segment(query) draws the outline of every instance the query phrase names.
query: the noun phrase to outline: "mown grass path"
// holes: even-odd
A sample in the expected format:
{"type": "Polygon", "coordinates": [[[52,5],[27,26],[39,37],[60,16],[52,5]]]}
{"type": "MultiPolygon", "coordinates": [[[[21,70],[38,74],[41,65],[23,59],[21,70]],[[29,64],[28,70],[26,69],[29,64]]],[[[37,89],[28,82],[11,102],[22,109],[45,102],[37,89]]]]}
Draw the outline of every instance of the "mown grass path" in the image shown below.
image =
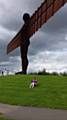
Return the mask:
{"type": "Polygon", "coordinates": [[[36,76],[36,79],[37,77],[39,83],[37,87],[33,89],[31,89],[30,90],[29,85],[31,81],[34,77],[35,76],[29,75],[25,75],[27,76],[21,75],[17,75],[19,76],[6,76],[6,77],[4,76],[0,77],[0,103],[12,104],[14,105],[31,106],[39,107],[54,108],[63,109],[67,109],[67,75],[66,77],[64,76],[49,76],[51,75],[45,76],[36,76]]]}

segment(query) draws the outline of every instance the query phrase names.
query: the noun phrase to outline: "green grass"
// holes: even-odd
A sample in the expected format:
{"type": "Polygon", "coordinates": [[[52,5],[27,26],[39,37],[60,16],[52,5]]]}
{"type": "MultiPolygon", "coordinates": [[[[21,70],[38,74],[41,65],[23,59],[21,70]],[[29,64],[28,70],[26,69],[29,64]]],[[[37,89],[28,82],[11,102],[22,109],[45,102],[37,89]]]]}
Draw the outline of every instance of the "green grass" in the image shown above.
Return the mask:
{"type": "Polygon", "coordinates": [[[4,118],[5,117],[0,117],[0,120],[10,120],[12,119],[4,118]]]}
{"type": "Polygon", "coordinates": [[[22,76],[18,75],[19,76],[14,76],[0,77],[0,103],[12,104],[15,105],[30,106],[43,107],[50,108],[67,109],[67,77],[65,76],[49,76],[51,75],[45,76],[36,76],[39,82],[39,84],[36,88],[30,89],[29,86],[31,79],[32,81],[33,76],[31,75],[25,75],[27,76],[21,75],[22,76]]]}
{"type": "Polygon", "coordinates": [[[9,119],[2,117],[0,117],[0,120],[9,120],[9,119]]]}
{"type": "Polygon", "coordinates": [[[12,120],[10,119],[0,116],[0,120],[12,120]]]}

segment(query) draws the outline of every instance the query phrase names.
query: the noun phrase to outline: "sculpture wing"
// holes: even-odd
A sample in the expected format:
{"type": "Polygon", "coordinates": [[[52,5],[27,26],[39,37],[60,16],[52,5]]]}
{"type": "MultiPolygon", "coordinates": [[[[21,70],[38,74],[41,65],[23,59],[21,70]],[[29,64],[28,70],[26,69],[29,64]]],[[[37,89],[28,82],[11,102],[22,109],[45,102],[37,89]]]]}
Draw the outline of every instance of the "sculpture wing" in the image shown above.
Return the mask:
{"type": "Polygon", "coordinates": [[[31,19],[32,23],[32,36],[33,34],[34,33],[37,31],[38,31],[38,29],[42,27],[42,25],[48,21],[61,7],[67,2],[67,0],[45,0],[37,10],[38,11],[34,11],[36,12],[32,15],[31,19]]]}
{"type": "Polygon", "coordinates": [[[8,45],[7,48],[7,54],[14,50],[15,49],[20,46],[21,36],[21,29],[20,31],[12,40],[8,45]]]}

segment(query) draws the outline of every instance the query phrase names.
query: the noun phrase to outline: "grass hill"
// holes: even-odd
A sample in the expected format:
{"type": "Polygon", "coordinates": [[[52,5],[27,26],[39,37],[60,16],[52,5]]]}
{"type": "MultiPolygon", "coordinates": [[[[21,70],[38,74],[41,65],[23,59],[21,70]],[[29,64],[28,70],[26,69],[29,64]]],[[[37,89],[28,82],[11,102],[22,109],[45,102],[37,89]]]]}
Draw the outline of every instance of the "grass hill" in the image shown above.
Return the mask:
{"type": "Polygon", "coordinates": [[[0,103],[12,104],[14,105],[31,106],[41,107],[52,108],[67,109],[67,76],[58,76],[48,75],[42,76],[28,75],[24,76],[26,75],[15,75],[13,76],[1,76],[0,79],[0,103]],[[32,89],[32,87],[30,90],[29,86],[31,81],[34,77],[36,77],[38,81],[38,86],[32,89]]]}

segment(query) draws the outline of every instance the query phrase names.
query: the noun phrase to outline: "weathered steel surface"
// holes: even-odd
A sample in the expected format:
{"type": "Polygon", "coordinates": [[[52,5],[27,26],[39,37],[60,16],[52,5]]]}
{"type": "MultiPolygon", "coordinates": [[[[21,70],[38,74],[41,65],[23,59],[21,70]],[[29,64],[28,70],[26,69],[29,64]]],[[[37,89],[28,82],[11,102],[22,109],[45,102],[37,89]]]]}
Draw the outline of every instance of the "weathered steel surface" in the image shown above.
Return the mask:
{"type": "Polygon", "coordinates": [[[45,2],[43,2],[39,8],[38,7],[37,11],[34,11],[36,12],[32,15],[31,19],[32,21],[32,26],[33,30],[32,28],[32,34],[36,32],[37,30],[38,32],[39,27],[40,29],[42,25],[47,22],[50,17],[51,19],[51,15],[52,16],[64,5],[67,1],[67,0],[45,0],[45,2]]]}
{"type": "Polygon", "coordinates": [[[23,44],[24,38],[25,40],[27,36],[28,35],[30,38],[37,30],[38,32],[38,29],[42,27],[42,25],[48,21],[49,19],[50,18],[67,2],[67,0],[45,0],[41,5],[34,13],[31,17],[31,30],[29,32],[29,36],[28,34],[27,32],[27,35],[26,36],[25,31],[23,31],[23,26],[19,32],[8,45],[7,48],[7,53],[9,53],[18,47],[21,46],[22,42],[23,44]]]}
{"type": "Polygon", "coordinates": [[[14,50],[15,49],[20,46],[20,43],[22,39],[21,36],[21,30],[13,39],[8,45],[7,48],[7,54],[14,50]]]}

